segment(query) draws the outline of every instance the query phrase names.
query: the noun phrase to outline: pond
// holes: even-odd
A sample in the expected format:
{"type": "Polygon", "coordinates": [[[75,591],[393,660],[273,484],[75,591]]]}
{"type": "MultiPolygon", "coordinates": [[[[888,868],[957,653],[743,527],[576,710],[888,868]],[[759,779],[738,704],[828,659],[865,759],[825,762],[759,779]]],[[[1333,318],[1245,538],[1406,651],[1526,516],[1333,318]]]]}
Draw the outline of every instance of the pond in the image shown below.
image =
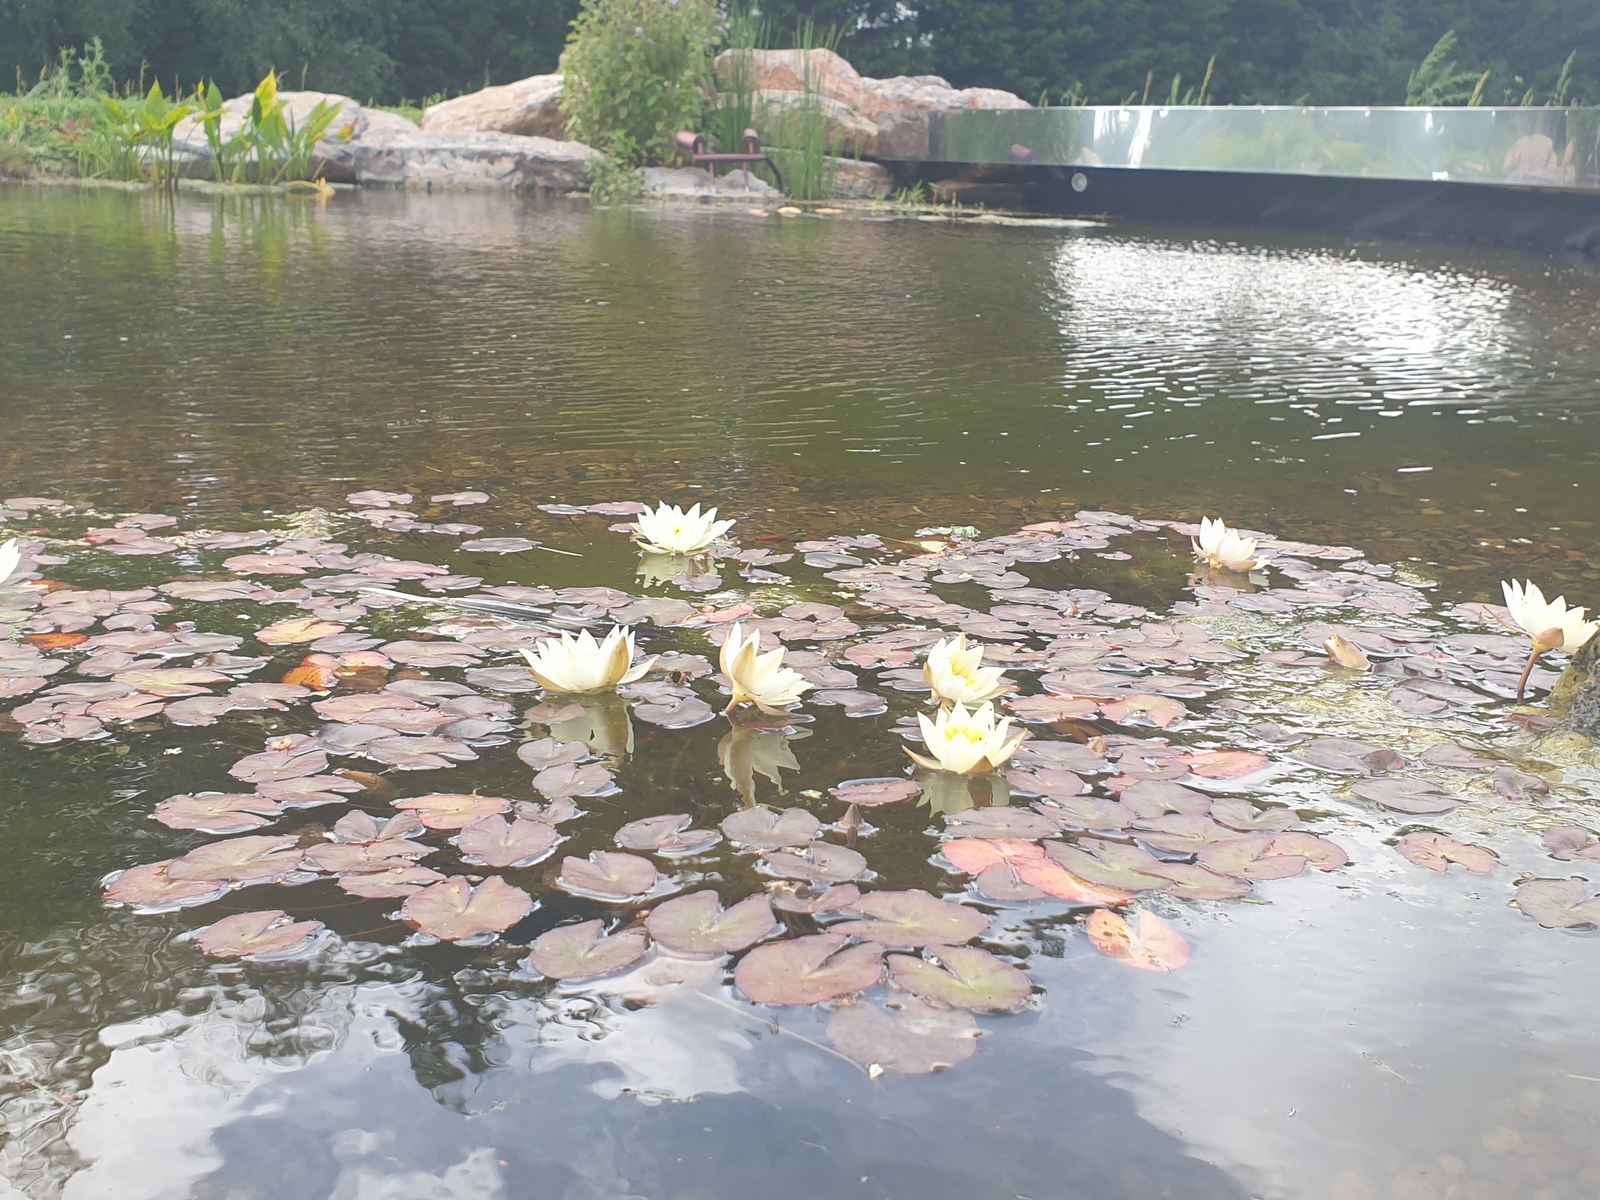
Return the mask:
{"type": "MultiPolygon", "coordinates": [[[[1518,717],[1525,640],[1496,620],[1500,579],[1527,576],[1594,608],[1600,275],[1591,264],[1449,248],[1108,228],[585,208],[483,196],[340,195],[330,204],[16,186],[0,190],[1,514],[26,556],[0,597],[6,867],[0,886],[0,1196],[57,1197],[1061,1197],[1591,1197],[1600,1192],[1600,936],[1593,927],[1600,769],[1592,749],[1518,717]],[[966,778],[916,767],[927,648],[963,630],[1016,689],[997,701],[1028,733],[1005,772],[966,778]],[[542,694],[517,652],[558,631],[632,625],[655,670],[605,702],[542,694]],[[789,714],[723,714],[718,645],[736,623],[803,673],[812,688],[789,714]],[[641,556],[624,527],[657,500],[712,505],[736,521],[714,553],[683,562],[641,556]],[[1189,534],[1207,514],[1261,533],[1266,566],[1235,573],[1196,565],[1189,534]],[[1369,669],[1332,666],[1322,646],[1337,631],[1366,653],[1369,669]]],[[[1533,702],[1557,680],[1559,654],[1533,671],[1533,702]]]]}

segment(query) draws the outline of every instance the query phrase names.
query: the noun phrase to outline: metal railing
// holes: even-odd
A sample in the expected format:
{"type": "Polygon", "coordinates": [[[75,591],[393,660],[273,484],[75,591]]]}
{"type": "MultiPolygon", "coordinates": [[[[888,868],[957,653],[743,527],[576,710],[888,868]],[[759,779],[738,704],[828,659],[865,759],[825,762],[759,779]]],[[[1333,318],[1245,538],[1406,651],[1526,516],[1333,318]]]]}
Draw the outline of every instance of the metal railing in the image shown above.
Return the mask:
{"type": "Polygon", "coordinates": [[[1600,191],[1600,108],[1499,108],[1132,106],[960,111],[936,114],[929,130],[929,160],[939,162],[1237,172],[1403,180],[1442,181],[1600,191]]]}

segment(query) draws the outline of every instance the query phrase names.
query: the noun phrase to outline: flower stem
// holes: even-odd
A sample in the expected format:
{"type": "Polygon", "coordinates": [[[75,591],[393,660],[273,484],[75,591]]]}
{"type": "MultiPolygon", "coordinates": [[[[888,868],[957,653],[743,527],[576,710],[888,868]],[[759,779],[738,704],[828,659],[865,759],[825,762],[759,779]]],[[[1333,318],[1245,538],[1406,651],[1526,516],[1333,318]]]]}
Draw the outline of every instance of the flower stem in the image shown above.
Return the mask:
{"type": "Polygon", "coordinates": [[[1518,703],[1522,702],[1527,683],[1540,653],[1536,645],[1530,651],[1530,655],[1519,679],[1517,689],[1516,699],[1518,703]]]}

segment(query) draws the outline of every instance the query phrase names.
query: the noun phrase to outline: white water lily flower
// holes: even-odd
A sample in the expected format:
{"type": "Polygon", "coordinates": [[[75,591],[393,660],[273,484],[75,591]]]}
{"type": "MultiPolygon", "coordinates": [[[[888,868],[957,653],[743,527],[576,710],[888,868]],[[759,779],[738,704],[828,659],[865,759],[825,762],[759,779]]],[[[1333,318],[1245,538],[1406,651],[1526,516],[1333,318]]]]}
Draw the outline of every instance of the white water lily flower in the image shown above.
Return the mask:
{"type": "Polygon", "coordinates": [[[1536,653],[1559,649],[1571,652],[1580,648],[1600,631],[1600,622],[1585,620],[1585,607],[1568,607],[1563,596],[1548,602],[1539,587],[1531,582],[1502,581],[1502,588],[1507,607],[1515,624],[1530,637],[1536,653]]]}
{"type": "Polygon", "coordinates": [[[22,552],[17,539],[13,537],[0,546],[0,583],[7,581],[15,572],[21,561],[22,552]]]}
{"type": "Polygon", "coordinates": [[[1194,555],[1214,568],[1243,572],[1265,566],[1268,559],[1256,556],[1257,539],[1244,537],[1224,524],[1220,518],[1201,518],[1199,539],[1191,539],[1194,555]]]}
{"type": "Polygon", "coordinates": [[[732,696],[727,712],[747,701],[766,713],[777,713],[798,703],[803,693],[812,687],[794,669],[782,666],[784,651],[781,645],[765,653],[759,651],[760,631],[745,635],[740,624],[735,623],[721,647],[719,665],[731,688],[732,696]]]}
{"type": "Polygon", "coordinates": [[[702,552],[725,534],[736,522],[732,519],[717,521],[717,508],[713,507],[702,513],[698,502],[686,512],[677,506],[662,503],[654,510],[649,510],[639,515],[632,527],[632,536],[647,552],[674,555],[693,555],[702,552]]]}
{"type": "Polygon", "coordinates": [[[653,656],[634,664],[634,640],[631,628],[614,627],[604,640],[598,642],[586,629],[576,637],[568,633],[543,640],[532,650],[521,650],[535,679],[548,693],[585,694],[603,692],[641,678],[656,661],[653,656]]]}
{"type": "Polygon", "coordinates": [[[959,633],[953,637],[939,642],[930,649],[923,670],[924,678],[938,700],[973,705],[992,699],[1003,691],[1005,682],[1002,670],[996,667],[985,668],[980,666],[984,651],[983,645],[967,645],[965,634],[959,633]]]}
{"type": "Polygon", "coordinates": [[[948,709],[943,709],[931,720],[924,714],[917,715],[924,741],[931,758],[906,750],[907,755],[920,766],[960,774],[989,774],[1005,765],[1026,735],[1025,729],[1010,735],[1011,717],[997,719],[992,703],[987,703],[970,710],[958,702],[948,709]]]}

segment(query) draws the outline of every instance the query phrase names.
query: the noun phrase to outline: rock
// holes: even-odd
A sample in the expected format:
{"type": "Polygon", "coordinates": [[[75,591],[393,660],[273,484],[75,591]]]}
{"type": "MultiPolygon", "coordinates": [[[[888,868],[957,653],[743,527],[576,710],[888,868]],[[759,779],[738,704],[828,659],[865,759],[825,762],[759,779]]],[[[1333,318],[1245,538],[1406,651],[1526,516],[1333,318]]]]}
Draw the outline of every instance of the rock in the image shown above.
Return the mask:
{"type": "MultiPolygon", "coordinates": [[[[759,127],[762,107],[794,110],[805,105],[808,86],[822,106],[830,140],[839,152],[883,159],[923,159],[928,156],[930,127],[935,113],[981,108],[1014,109],[1031,107],[1012,93],[986,88],[955,89],[939,76],[903,76],[880,80],[861,76],[844,58],[827,49],[724,51],[716,60],[717,75],[726,82],[735,68],[735,55],[749,54],[749,81],[754,85],[759,127]]],[[[763,128],[763,136],[776,143],[782,136],[763,128]]]]}
{"type": "Polygon", "coordinates": [[[1600,635],[1596,635],[1574,653],[1569,664],[1551,693],[1549,706],[1553,715],[1562,717],[1562,729],[1592,737],[1600,737],[1600,635]]]}
{"type": "MultiPolygon", "coordinates": [[[[340,110],[330,127],[330,135],[318,143],[320,174],[331,182],[355,182],[354,143],[415,131],[417,126],[401,115],[367,108],[344,95],[311,91],[281,91],[278,97],[286,103],[288,120],[297,128],[303,127],[316,105],[326,100],[337,104],[340,110]]],[[[186,161],[186,173],[204,176],[212,174],[211,152],[201,122],[193,116],[179,123],[175,131],[174,147],[186,161]]],[[[248,94],[224,101],[219,135],[226,141],[238,136],[254,99],[248,94]]]]}
{"type": "Polygon", "coordinates": [[[424,112],[421,127],[427,132],[497,132],[562,140],[565,134],[565,115],[560,106],[563,76],[559,73],[529,77],[506,85],[488,87],[476,92],[429,106],[424,112]]]}
{"type": "Polygon", "coordinates": [[[767,203],[783,199],[783,193],[752,174],[747,184],[742,171],[736,168],[720,176],[714,184],[704,168],[647,168],[643,170],[645,199],[688,200],[704,202],[737,201],[743,203],[767,203]]]}
{"type": "Polygon", "coordinates": [[[1552,139],[1546,134],[1530,134],[1517,139],[1508,150],[1504,163],[1506,181],[1516,183],[1572,184],[1575,173],[1569,145],[1568,161],[1564,161],[1557,152],[1552,139]]]}
{"type": "Polygon", "coordinates": [[[854,199],[879,199],[888,196],[896,186],[895,178],[888,169],[877,163],[850,158],[833,158],[828,160],[828,167],[833,173],[831,195],[837,198],[854,199]]]}
{"type": "Polygon", "coordinates": [[[361,184],[409,188],[498,188],[566,192],[587,188],[595,152],[583,143],[501,133],[424,131],[413,127],[408,133],[354,142],[354,165],[357,179],[361,184]]]}

